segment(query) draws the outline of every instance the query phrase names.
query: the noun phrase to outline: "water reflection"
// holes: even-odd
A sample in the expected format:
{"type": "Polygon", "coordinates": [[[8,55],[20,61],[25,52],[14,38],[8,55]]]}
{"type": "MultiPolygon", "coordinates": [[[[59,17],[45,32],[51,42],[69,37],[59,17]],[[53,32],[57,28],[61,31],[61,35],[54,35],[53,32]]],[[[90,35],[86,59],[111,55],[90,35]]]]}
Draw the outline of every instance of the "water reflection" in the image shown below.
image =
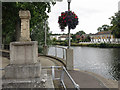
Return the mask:
{"type": "Polygon", "coordinates": [[[74,64],[75,68],[78,68],[82,70],[86,70],[89,71],[94,72],[103,76],[106,78],[109,78],[118,80],[120,75],[120,57],[119,52],[120,54],[120,49],[110,49],[106,48],[108,49],[97,48],[83,47],[73,47],[74,51],[74,61],[75,59],[74,64]]]}
{"type": "Polygon", "coordinates": [[[112,60],[111,65],[112,67],[111,66],[112,69],[110,73],[115,79],[120,80],[120,49],[113,49],[112,56],[113,62],[112,60]]]}

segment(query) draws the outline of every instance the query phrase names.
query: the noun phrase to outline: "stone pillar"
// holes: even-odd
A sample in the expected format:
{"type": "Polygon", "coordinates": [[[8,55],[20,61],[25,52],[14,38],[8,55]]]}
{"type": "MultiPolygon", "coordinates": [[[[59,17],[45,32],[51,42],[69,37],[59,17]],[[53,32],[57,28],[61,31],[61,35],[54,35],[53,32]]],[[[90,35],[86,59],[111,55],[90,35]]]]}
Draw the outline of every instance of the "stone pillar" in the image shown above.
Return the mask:
{"type": "Polygon", "coordinates": [[[74,69],[73,58],[73,49],[67,49],[66,52],[66,66],[67,70],[73,70],[74,69]]]}
{"type": "Polygon", "coordinates": [[[48,55],[48,46],[44,46],[43,49],[43,53],[44,55],[48,55]]]}
{"type": "Polygon", "coordinates": [[[30,20],[31,16],[29,11],[19,11],[19,16],[21,19],[21,28],[20,41],[31,41],[30,36],[30,20]]]}

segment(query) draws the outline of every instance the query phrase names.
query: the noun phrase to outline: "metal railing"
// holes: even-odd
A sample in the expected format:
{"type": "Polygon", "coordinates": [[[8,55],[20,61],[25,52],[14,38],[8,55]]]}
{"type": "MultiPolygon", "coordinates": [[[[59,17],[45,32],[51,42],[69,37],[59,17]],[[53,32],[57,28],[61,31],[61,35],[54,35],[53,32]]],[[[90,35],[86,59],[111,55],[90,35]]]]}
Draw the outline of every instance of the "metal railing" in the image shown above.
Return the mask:
{"type": "Polygon", "coordinates": [[[66,74],[69,78],[74,86],[74,88],[77,88],[75,89],[80,90],[80,86],[76,83],[68,72],[65,67],[61,66],[50,66],[46,67],[46,66],[41,68],[46,69],[52,69],[52,79],[55,80],[60,80],[61,83],[65,90],[67,90],[66,86],[64,82],[64,75],[66,72],[66,74]],[[56,78],[55,75],[55,69],[60,69],[58,68],[62,69],[62,72],[59,78],[56,78]]]}
{"type": "MultiPolygon", "coordinates": [[[[51,47],[52,49],[53,47],[52,52],[54,48],[54,53],[53,52],[51,53],[55,55],[52,55],[59,58],[63,58],[61,59],[66,60],[66,48],[65,47],[57,46],[53,46],[51,47]],[[62,50],[57,50],[60,49],[62,50]],[[59,55],[59,53],[60,53],[60,54],[59,55]],[[61,57],[61,55],[62,55],[62,56],[61,57]]],[[[50,49],[49,48],[49,50],[50,50],[50,49]]],[[[51,54],[50,53],[50,55],[51,55],[51,54]]]]}

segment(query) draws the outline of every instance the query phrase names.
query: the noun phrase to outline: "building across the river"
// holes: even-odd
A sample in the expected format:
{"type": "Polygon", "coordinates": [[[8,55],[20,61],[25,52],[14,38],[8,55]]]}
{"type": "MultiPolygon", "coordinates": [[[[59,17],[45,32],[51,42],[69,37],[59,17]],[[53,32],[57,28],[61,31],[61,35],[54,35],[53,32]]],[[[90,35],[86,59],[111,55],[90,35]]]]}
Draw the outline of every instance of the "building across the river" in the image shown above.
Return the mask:
{"type": "MultiPolygon", "coordinates": [[[[68,35],[66,34],[62,35],[64,34],[54,35],[54,34],[50,36],[51,41],[52,40],[55,38],[57,40],[62,40],[60,41],[68,40],[68,35]]],[[[72,39],[71,37],[70,39],[72,39]]]]}
{"type": "Polygon", "coordinates": [[[120,41],[120,39],[114,38],[113,33],[112,35],[112,31],[103,31],[99,32],[95,34],[90,35],[91,39],[91,42],[96,43],[119,43],[120,41]]]}

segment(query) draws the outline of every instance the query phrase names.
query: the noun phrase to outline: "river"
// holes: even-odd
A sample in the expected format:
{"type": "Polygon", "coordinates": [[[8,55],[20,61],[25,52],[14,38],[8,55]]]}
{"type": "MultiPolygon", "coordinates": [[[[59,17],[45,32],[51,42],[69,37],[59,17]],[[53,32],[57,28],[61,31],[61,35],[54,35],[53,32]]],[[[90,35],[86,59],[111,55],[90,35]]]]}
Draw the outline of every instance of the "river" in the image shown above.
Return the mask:
{"type": "MultiPolygon", "coordinates": [[[[73,48],[74,56],[74,68],[77,69],[83,70],[91,72],[93,72],[102,76],[106,78],[116,80],[120,79],[120,48],[102,48],[86,47],[70,47],[73,48]]],[[[51,55],[53,55],[55,52],[52,46],[51,48],[50,46],[48,54],[51,55]]],[[[57,49],[58,55],[60,57],[62,57],[63,51],[59,49],[57,49]]]]}

